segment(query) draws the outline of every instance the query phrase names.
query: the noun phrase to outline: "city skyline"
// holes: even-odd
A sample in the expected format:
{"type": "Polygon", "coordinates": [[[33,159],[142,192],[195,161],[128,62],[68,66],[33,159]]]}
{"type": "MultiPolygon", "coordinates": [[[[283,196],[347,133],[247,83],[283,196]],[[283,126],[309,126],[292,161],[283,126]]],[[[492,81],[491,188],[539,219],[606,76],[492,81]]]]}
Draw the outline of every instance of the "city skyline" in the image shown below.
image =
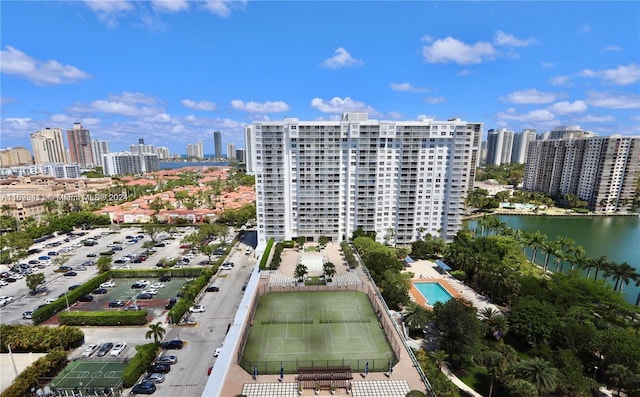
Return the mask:
{"type": "Polygon", "coordinates": [[[205,153],[214,153],[213,130],[222,132],[222,143],[244,148],[244,128],[252,123],[293,117],[309,120],[335,120],[348,111],[367,111],[371,119],[388,120],[447,119],[457,117],[484,123],[483,141],[489,129],[505,128],[517,132],[534,128],[540,133],[562,125],[576,125],[600,135],[640,135],[640,9],[632,2],[539,3],[487,2],[420,3],[360,2],[334,3],[312,2],[199,2],[175,1],[45,2],[2,2],[0,147],[31,147],[28,135],[45,128],[69,129],[79,122],[98,140],[109,140],[112,151],[125,150],[140,137],[157,146],[168,146],[172,153],[183,153],[186,144],[203,140],[205,153]],[[25,24],[44,27],[52,20],[63,21],[64,28],[49,30],[46,36],[36,29],[23,30],[25,24]]]}

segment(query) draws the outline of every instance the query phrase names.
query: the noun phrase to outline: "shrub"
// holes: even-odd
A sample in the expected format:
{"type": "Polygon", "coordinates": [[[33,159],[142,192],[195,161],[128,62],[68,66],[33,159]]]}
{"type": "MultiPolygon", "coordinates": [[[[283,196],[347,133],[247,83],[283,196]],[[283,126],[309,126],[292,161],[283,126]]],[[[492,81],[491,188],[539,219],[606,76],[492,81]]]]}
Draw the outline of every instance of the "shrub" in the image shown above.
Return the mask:
{"type": "Polygon", "coordinates": [[[283,248],[288,248],[288,249],[296,247],[295,246],[295,242],[291,240],[287,240],[282,242],[283,248]]]}
{"type": "Polygon", "coordinates": [[[341,244],[341,248],[345,256],[348,266],[352,269],[356,268],[358,266],[358,262],[355,258],[353,251],[350,245],[346,242],[342,242],[341,244]]]}
{"type": "Polygon", "coordinates": [[[277,270],[280,266],[281,260],[281,256],[283,249],[283,244],[278,242],[275,246],[274,254],[270,263],[269,268],[272,270],[277,270]]]}
{"type": "Polygon", "coordinates": [[[66,365],[67,357],[67,353],[60,349],[54,349],[47,355],[37,360],[31,365],[23,370],[14,380],[10,386],[2,392],[1,397],[18,397],[31,396],[31,387],[38,387],[40,378],[52,378],[66,365]]]}
{"type": "Polygon", "coordinates": [[[143,325],[147,323],[147,310],[137,310],[135,311],[102,311],[80,312],[63,312],[59,314],[59,320],[60,324],[69,325],[110,326],[143,325]]]}
{"type": "MultiPolygon", "coordinates": [[[[178,270],[197,270],[200,274],[198,277],[186,283],[182,288],[182,297],[169,312],[168,315],[173,323],[178,323],[190,306],[194,303],[195,299],[200,292],[208,283],[211,278],[217,271],[219,266],[222,261],[222,257],[213,267],[202,269],[175,269],[178,270]]],[[[172,276],[176,273],[170,272],[172,276]]]]}
{"type": "Polygon", "coordinates": [[[111,256],[115,254],[115,252],[113,251],[108,251],[104,252],[100,252],[99,255],[104,256],[111,256]]]}
{"type": "Polygon", "coordinates": [[[122,374],[123,387],[128,388],[134,385],[154,360],[157,352],[157,346],[153,343],[142,345],[137,345],[136,348],[137,352],[124,370],[122,374]]]}
{"type": "Polygon", "coordinates": [[[84,335],[82,331],[76,327],[60,326],[56,328],[27,325],[0,325],[0,352],[4,353],[8,352],[7,345],[10,345],[12,352],[48,352],[54,349],[58,349],[68,350],[82,345],[84,339],[84,335]]]}

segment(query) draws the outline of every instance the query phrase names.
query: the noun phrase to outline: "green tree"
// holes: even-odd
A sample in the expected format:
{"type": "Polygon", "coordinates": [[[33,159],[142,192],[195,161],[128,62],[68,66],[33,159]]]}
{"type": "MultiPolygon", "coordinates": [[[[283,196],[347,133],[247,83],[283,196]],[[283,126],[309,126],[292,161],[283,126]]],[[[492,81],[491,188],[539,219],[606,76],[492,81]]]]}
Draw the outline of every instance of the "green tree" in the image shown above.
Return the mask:
{"type": "Polygon", "coordinates": [[[333,278],[333,277],[336,273],[335,265],[331,262],[325,262],[323,266],[323,273],[326,277],[328,280],[333,278]]]}
{"type": "Polygon", "coordinates": [[[427,324],[431,316],[429,311],[422,306],[414,302],[410,302],[404,309],[404,320],[410,330],[422,330],[427,324]]]}
{"type": "Polygon", "coordinates": [[[559,374],[558,370],[549,362],[537,357],[517,362],[511,369],[512,376],[518,379],[524,380],[532,384],[536,389],[539,395],[554,391],[557,386],[559,374]]]}
{"type": "Polygon", "coordinates": [[[206,244],[208,245],[204,245],[199,248],[200,252],[207,256],[209,261],[211,262],[211,259],[216,248],[212,245],[206,244]]]}
{"type": "Polygon", "coordinates": [[[64,265],[70,260],[70,256],[68,255],[61,255],[54,257],[51,261],[54,266],[58,266],[59,267],[64,265]]]}
{"type": "Polygon", "coordinates": [[[530,234],[528,240],[528,244],[532,249],[532,258],[530,262],[535,263],[536,256],[537,254],[537,250],[545,244],[547,236],[541,233],[537,230],[534,234],[530,234]]]}
{"type": "Polygon", "coordinates": [[[321,246],[326,246],[328,242],[328,238],[325,236],[320,236],[318,240],[318,244],[321,246]]]}
{"type": "Polygon", "coordinates": [[[495,380],[500,377],[505,373],[507,366],[507,362],[504,356],[500,352],[496,351],[488,350],[483,353],[480,357],[480,363],[487,369],[487,373],[490,378],[490,382],[489,397],[492,397],[494,385],[495,380]]]}
{"type": "Polygon", "coordinates": [[[383,297],[389,307],[395,309],[399,309],[410,301],[408,293],[410,283],[407,275],[391,269],[384,272],[380,281],[376,282],[380,289],[383,297]]]}
{"type": "Polygon", "coordinates": [[[303,236],[299,236],[296,238],[296,242],[298,246],[298,249],[302,250],[304,245],[306,241],[306,238],[303,236]]]}
{"type": "Polygon", "coordinates": [[[451,363],[454,368],[460,368],[466,357],[472,354],[478,349],[483,333],[483,325],[477,317],[476,310],[471,304],[459,299],[452,299],[444,304],[436,303],[434,307],[434,319],[433,324],[439,335],[440,346],[451,357],[451,363]]]}
{"type": "Polygon", "coordinates": [[[152,223],[148,223],[143,226],[142,229],[146,234],[148,234],[151,241],[154,245],[158,242],[157,240],[162,233],[165,232],[166,228],[165,226],[157,223],[157,219],[153,216],[152,223]]]}
{"type": "Polygon", "coordinates": [[[111,257],[109,256],[101,256],[97,261],[96,263],[96,267],[98,271],[98,273],[103,273],[107,272],[111,270],[111,257]]]}
{"type": "Polygon", "coordinates": [[[308,269],[304,264],[300,263],[296,266],[296,267],[294,271],[294,275],[296,279],[301,283],[304,279],[305,275],[308,273],[308,269]]]}
{"type": "Polygon", "coordinates": [[[640,276],[633,267],[628,264],[625,262],[615,266],[613,269],[615,283],[614,287],[614,291],[618,290],[622,293],[623,286],[628,284],[632,281],[636,281],[640,276]]]}
{"type": "Polygon", "coordinates": [[[549,343],[552,333],[557,326],[557,313],[555,308],[552,304],[530,297],[522,298],[522,299],[514,305],[509,313],[508,320],[511,335],[518,337],[520,341],[531,347],[541,344],[545,344],[549,343]]]}
{"type": "Polygon", "coordinates": [[[153,338],[155,344],[157,347],[160,343],[166,332],[166,331],[163,327],[161,322],[156,322],[155,324],[151,324],[149,325],[149,329],[146,333],[145,335],[145,339],[149,339],[153,338]]]}
{"type": "Polygon", "coordinates": [[[25,277],[25,281],[28,288],[31,292],[35,293],[39,285],[41,285],[45,279],[45,275],[43,273],[37,272],[39,273],[34,273],[30,274],[25,277]]]}

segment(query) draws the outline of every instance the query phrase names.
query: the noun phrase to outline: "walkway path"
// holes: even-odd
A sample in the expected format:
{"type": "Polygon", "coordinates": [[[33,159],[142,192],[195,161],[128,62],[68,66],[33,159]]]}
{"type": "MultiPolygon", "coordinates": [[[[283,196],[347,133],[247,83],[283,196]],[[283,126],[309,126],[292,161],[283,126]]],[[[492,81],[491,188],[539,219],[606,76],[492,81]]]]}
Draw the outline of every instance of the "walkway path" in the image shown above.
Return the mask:
{"type": "Polygon", "coordinates": [[[467,393],[469,395],[475,397],[484,397],[478,393],[462,381],[450,370],[446,364],[441,365],[441,370],[445,375],[450,380],[460,389],[467,393]]]}

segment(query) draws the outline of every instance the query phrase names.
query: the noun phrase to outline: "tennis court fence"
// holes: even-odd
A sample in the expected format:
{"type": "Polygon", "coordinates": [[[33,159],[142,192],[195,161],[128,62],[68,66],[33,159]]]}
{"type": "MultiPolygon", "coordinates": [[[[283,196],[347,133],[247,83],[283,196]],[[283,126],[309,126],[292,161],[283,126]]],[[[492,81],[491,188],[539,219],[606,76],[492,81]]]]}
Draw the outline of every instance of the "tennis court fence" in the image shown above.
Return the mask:
{"type": "Polygon", "coordinates": [[[276,375],[281,373],[286,374],[297,374],[300,368],[318,368],[319,370],[329,367],[350,367],[354,373],[377,372],[386,372],[389,368],[389,360],[386,359],[348,358],[329,360],[295,360],[273,361],[253,361],[246,358],[242,355],[239,356],[239,365],[250,374],[257,375],[276,375]]]}

